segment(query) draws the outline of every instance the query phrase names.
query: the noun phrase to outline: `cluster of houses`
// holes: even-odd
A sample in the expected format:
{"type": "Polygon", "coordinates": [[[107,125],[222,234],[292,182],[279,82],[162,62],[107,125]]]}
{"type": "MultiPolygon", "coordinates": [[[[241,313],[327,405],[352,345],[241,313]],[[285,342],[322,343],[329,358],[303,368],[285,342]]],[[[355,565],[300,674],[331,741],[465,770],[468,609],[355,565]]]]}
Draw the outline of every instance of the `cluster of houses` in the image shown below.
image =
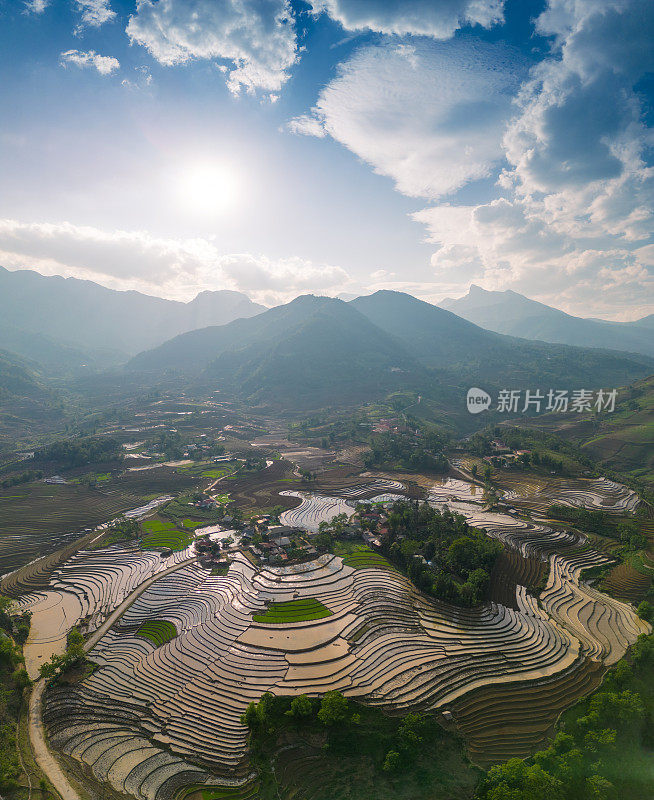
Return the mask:
{"type": "Polygon", "coordinates": [[[256,558],[258,563],[279,565],[291,562],[310,560],[316,557],[317,551],[309,540],[309,534],[301,529],[283,525],[274,525],[267,528],[267,540],[258,540],[248,545],[249,552],[256,558]]]}
{"type": "Polygon", "coordinates": [[[377,433],[405,433],[410,431],[407,425],[395,418],[382,418],[373,423],[372,428],[372,432],[377,433]]]}
{"type": "MultiPolygon", "coordinates": [[[[233,525],[238,528],[238,543],[231,540],[212,540],[209,536],[196,539],[196,547],[202,566],[213,569],[224,567],[229,564],[229,553],[238,549],[257,565],[272,565],[277,566],[313,560],[318,554],[316,539],[321,535],[291,526],[271,523],[272,519],[270,515],[262,515],[244,526],[238,524],[231,517],[225,516],[220,524],[233,525]]],[[[380,506],[371,506],[357,514],[347,523],[338,526],[338,538],[357,540],[361,540],[374,549],[381,547],[382,539],[387,532],[386,521],[387,517],[384,508],[380,506]]]]}
{"type": "Polygon", "coordinates": [[[484,457],[483,460],[495,467],[508,466],[514,464],[518,461],[523,460],[523,456],[531,456],[531,450],[514,450],[508,446],[500,439],[493,439],[490,443],[492,454],[484,457]]]}

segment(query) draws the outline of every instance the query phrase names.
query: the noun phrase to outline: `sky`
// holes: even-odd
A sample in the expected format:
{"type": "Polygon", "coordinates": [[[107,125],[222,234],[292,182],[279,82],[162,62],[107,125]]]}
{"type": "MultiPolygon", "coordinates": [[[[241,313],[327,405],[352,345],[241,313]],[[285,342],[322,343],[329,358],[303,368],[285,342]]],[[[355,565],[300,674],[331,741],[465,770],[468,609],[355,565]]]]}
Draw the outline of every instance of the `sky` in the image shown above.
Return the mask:
{"type": "Polygon", "coordinates": [[[652,198],[654,193],[654,3],[649,0],[111,0],[0,0],[0,265],[89,279],[110,287],[187,300],[202,290],[237,289],[270,306],[308,292],[349,297],[383,288],[409,292],[431,302],[465,294],[472,282],[490,290],[513,290],[577,315],[631,321],[654,311],[652,198]]]}

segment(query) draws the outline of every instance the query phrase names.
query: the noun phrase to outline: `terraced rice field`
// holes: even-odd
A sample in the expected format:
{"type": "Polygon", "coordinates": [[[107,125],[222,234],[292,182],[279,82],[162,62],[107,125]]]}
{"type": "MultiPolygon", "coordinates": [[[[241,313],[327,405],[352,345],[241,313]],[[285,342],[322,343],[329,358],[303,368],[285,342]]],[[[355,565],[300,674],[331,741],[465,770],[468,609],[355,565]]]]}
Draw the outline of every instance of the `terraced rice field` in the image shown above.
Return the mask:
{"type": "Polygon", "coordinates": [[[591,479],[568,479],[556,477],[541,478],[530,473],[514,473],[500,472],[496,481],[503,491],[505,500],[516,506],[545,515],[549,506],[555,504],[606,511],[612,513],[629,513],[635,510],[639,502],[638,495],[626,487],[607,478],[591,479]]]}
{"type": "Polygon", "coordinates": [[[130,491],[121,492],[89,489],[78,485],[48,485],[41,483],[32,483],[10,489],[0,489],[0,573],[5,573],[23,566],[36,557],[49,554],[81,537],[84,528],[92,528],[122,513],[143,503],[143,496],[130,491]]]}
{"type": "Polygon", "coordinates": [[[632,566],[626,562],[615,566],[602,582],[602,588],[613,596],[637,604],[645,597],[652,584],[652,577],[644,574],[638,571],[632,566]]]}
{"type": "Polygon", "coordinates": [[[548,573],[548,563],[535,556],[526,557],[511,549],[505,549],[496,560],[490,578],[490,588],[489,595],[492,600],[517,610],[518,606],[517,597],[518,586],[524,586],[532,593],[541,587],[548,573]]]}
{"type": "Polygon", "coordinates": [[[372,550],[365,545],[356,544],[349,546],[337,545],[338,549],[338,553],[342,558],[344,564],[355,569],[378,568],[392,570],[395,568],[382,555],[372,550]]]}
{"type": "Polygon", "coordinates": [[[173,623],[163,620],[150,620],[143,623],[137,630],[136,635],[146,638],[153,643],[156,647],[160,647],[176,637],[177,631],[173,623]]]}
{"type": "Polygon", "coordinates": [[[136,588],[154,575],[190,557],[190,550],[176,552],[164,559],[157,552],[144,552],[136,548],[109,547],[103,550],[79,551],[53,572],[47,589],[22,595],[16,602],[20,609],[32,611],[32,622],[28,639],[23,648],[28,673],[32,679],[37,677],[40,665],[54,654],[61,654],[65,651],[67,631],[81,620],[85,620],[89,632],[97,629],[111,612],[136,588]]]}
{"type": "Polygon", "coordinates": [[[465,737],[469,754],[474,762],[485,768],[513,757],[525,758],[544,745],[560,713],[600,685],[605,670],[600,663],[589,660],[581,660],[567,670],[537,682],[489,685],[461,697],[449,707],[456,720],[457,728],[465,737]]]}
{"type": "Polygon", "coordinates": [[[261,623],[275,625],[293,624],[298,622],[316,620],[331,616],[332,612],[319,601],[314,598],[288,601],[277,603],[271,603],[267,610],[264,614],[253,614],[253,621],[261,623]]]}
{"type": "Polygon", "coordinates": [[[319,529],[320,522],[328,522],[338,515],[344,513],[349,517],[354,513],[354,502],[338,498],[330,497],[293,490],[280,491],[280,496],[300,498],[301,504],[297,507],[284,512],[280,516],[280,524],[298,527],[316,533],[319,529]]]}
{"type": "Polygon", "coordinates": [[[255,511],[280,505],[290,509],[298,504],[295,498],[287,496],[280,497],[280,492],[289,487],[289,482],[299,484],[299,478],[293,474],[293,465],[285,459],[280,459],[272,462],[270,466],[262,470],[253,473],[222,478],[216,485],[215,489],[222,493],[229,493],[230,500],[247,514],[255,511]]]}
{"type": "MultiPolygon", "coordinates": [[[[5,595],[16,598],[25,593],[47,588],[55,571],[68,561],[77,552],[91,546],[95,546],[106,524],[106,519],[102,525],[83,536],[76,534],[66,537],[67,542],[64,546],[25,565],[3,577],[0,583],[0,591],[5,595]]],[[[164,495],[152,499],[144,505],[124,511],[124,516],[135,519],[139,519],[152,513],[154,509],[171,499],[171,495],[164,495]]],[[[31,537],[29,529],[26,536],[31,537]]],[[[47,523],[47,519],[43,519],[42,523],[47,523]]],[[[46,554],[49,548],[44,547],[46,554]]]]}
{"type": "Polygon", "coordinates": [[[639,633],[649,628],[629,606],[605,596],[580,581],[582,569],[606,558],[591,551],[580,537],[503,515],[486,513],[473,504],[451,503],[465,507],[468,519],[525,556],[528,564],[519,574],[528,582],[540,572],[534,561],[549,565],[549,578],[539,604],[522,584],[516,584],[514,608],[494,603],[468,611],[426,598],[375,553],[356,545],[342,558],[326,555],[301,566],[257,569],[238,555],[226,576],[215,576],[194,563],[155,582],[90,653],[100,669],[74,689],[55,688],[47,699],[46,720],[53,744],[120,792],[138,796],[142,800],[171,800],[181,786],[211,781],[247,779],[246,732],[239,720],[245,706],[264,692],[319,695],[332,688],[370,704],[398,711],[455,708],[475,747],[493,757],[515,751],[517,739],[523,738],[532,700],[539,709],[531,742],[543,737],[553,712],[545,710],[547,694],[559,680],[558,700],[563,706],[575,690],[583,694],[592,683],[583,671],[616,661],[639,633]],[[172,622],[179,635],[159,647],[135,634],[145,622],[163,619],[172,622]],[[499,738],[489,715],[466,710],[464,700],[501,709],[507,729],[499,738]],[[474,719],[479,720],[477,733],[470,727],[474,719]],[[512,693],[521,700],[507,705],[512,693]]]}
{"type": "Polygon", "coordinates": [[[429,488],[428,498],[430,501],[443,502],[450,500],[456,500],[484,504],[484,495],[483,488],[474,484],[461,480],[452,478],[448,478],[440,482],[435,483],[429,488]]]}
{"type": "Polygon", "coordinates": [[[190,531],[178,529],[173,523],[167,521],[153,520],[142,522],[143,531],[147,533],[142,539],[142,548],[146,550],[163,549],[168,548],[175,551],[184,549],[188,547],[194,539],[193,535],[190,531]]]}
{"type": "Polygon", "coordinates": [[[379,478],[369,482],[350,488],[333,489],[333,493],[343,497],[357,500],[367,498],[373,495],[393,491],[400,491],[404,489],[404,486],[401,482],[385,478],[379,478]]]}
{"type": "MultiPolygon", "coordinates": [[[[250,787],[246,730],[239,720],[248,703],[266,693],[318,696],[333,688],[370,705],[401,713],[411,710],[451,710],[476,762],[483,764],[526,753],[543,741],[557,712],[594,687],[604,667],[616,662],[640,633],[649,630],[631,606],[605,595],[583,581],[583,569],[607,562],[607,556],[593,550],[583,536],[502,514],[486,512],[478,504],[440,498],[431,501],[448,506],[505,544],[512,578],[503,585],[506,601],[466,610],[427,598],[374,551],[357,544],[345,545],[341,556],[325,555],[302,565],[258,569],[237,553],[226,575],[215,575],[193,562],[157,580],[136,600],[89,654],[99,669],[74,687],[54,686],[47,695],[44,718],[52,745],[119,793],[143,800],[176,800],[181,789],[198,800],[218,798],[226,785],[250,787]],[[529,590],[547,574],[547,581],[538,601],[529,590]],[[173,627],[177,635],[165,642],[161,622],[173,627]]],[[[129,589],[170,562],[184,559],[189,551],[175,553],[166,561],[153,552],[133,552],[112,548],[78,556],[60,570],[50,589],[75,598],[83,615],[95,626],[129,589]]],[[[313,496],[302,513],[311,521],[338,512],[320,505],[322,500],[344,504],[346,500],[313,496]]],[[[35,607],[44,599],[34,594],[24,607],[35,607]]]]}

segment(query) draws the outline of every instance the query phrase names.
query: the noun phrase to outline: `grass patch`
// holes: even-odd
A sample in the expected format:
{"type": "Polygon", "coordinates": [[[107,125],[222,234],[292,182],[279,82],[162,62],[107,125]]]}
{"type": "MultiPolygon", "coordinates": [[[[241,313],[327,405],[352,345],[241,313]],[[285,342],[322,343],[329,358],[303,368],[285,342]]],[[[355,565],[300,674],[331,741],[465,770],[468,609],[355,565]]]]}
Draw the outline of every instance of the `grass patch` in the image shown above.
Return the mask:
{"type": "Polygon", "coordinates": [[[334,545],[333,552],[342,558],[344,564],[355,569],[374,568],[378,568],[391,570],[395,569],[391,563],[385,558],[371,549],[366,545],[348,542],[337,541],[334,545]]]}
{"type": "Polygon", "coordinates": [[[142,538],[142,549],[146,550],[168,548],[175,551],[185,549],[193,540],[192,534],[187,530],[179,530],[172,522],[157,520],[150,520],[142,523],[143,529],[146,535],[142,538]]]}
{"type": "Polygon", "coordinates": [[[151,641],[156,647],[160,647],[173,639],[177,636],[177,631],[175,625],[169,621],[161,620],[147,621],[142,624],[135,635],[143,637],[151,641]]]}
{"type": "Polygon", "coordinates": [[[215,479],[219,479],[224,477],[230,473],[230,471],[223,469],[209,469],[201,472],[201,477],[215,479]]]}
{"type": "Polygon", "coordinates": [[[190,529],[194,529],[198,527],[206,525],[206,522],[203,520],[194,520],[187,518],[182,521],[182,525],[186,528],[190,529]]]}
{"type": "Polygon", "coordinates": [[[297,600],[275,603],[271,603],[265,614],[253,614],[253,621],[269,624],[288,624],[325,618],[332,615],[331,611],[315,598],[306,598],[297,600]]]}

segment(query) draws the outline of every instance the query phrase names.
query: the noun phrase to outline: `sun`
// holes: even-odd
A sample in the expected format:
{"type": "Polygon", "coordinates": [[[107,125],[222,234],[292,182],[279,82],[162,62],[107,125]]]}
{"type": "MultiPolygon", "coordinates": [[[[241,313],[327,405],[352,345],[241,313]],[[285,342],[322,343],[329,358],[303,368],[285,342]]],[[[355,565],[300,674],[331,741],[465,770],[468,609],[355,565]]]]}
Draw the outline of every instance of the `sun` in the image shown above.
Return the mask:
{"type": "Polygon", "coordinates": [[[240,195],[240,184],[236,171],[232,165],[214,162],[200,162],[187,165],[179,171],[177,191],[181,205],[188,211],[196,215],[209,216],[221,215],[231,210],[237,205],[240,195]]]}

